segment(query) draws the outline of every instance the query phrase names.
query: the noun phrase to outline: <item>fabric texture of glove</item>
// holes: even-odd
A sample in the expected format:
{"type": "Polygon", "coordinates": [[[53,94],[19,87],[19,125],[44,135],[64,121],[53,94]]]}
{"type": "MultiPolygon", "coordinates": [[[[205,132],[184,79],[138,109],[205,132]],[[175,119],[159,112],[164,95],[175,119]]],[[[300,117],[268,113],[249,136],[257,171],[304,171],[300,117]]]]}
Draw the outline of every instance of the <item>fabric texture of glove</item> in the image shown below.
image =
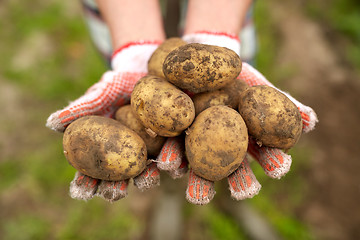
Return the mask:
{"type": "Polygon", "coordinates": [[[96,83],[87,90],[83,96],[72,102],[67,107],[52,114],[51,114],[47,121],[46,126],[56,131],[63,132],[68,125],[73,121],[81,117],[89,115],[93,115],[112,116],[119,107],[129,102],[131,93],[135,84],[139,79],[147,74],[147,61],[160,43],[156,41],[140,41],[138,42],[132,42],[125,45],[115,51],[112,60],[112,71],[108,71],[103,74],[99,82],[96,83]]]}

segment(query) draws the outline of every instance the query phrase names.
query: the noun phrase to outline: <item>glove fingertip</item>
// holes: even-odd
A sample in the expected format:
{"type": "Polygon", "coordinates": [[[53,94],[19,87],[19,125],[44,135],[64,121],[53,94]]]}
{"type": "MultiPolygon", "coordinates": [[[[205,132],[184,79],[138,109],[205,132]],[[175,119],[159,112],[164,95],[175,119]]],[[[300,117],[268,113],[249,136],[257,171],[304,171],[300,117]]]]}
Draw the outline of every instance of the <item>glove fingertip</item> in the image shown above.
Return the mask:
{"type": "Polygon", "coordinates": [[[249,198],[251,198],[258,194],[261,188],[261,186],[253,172],[248,162],[247,157],[245,157],[239,168],[234,171],[231,175],[229,175],[227,179],[231,195],[232,198],[236,200],[243,200],[249,198]]]}
{"type": "Polygon", "coordinates": [[[103,180],[99,185],[98,190],[96,194],[97,196],[102,198],[107,201],[112,203],[121,199],[127,196],[127,194],[128,180],[116,181],[107,181],[103,180]]]}
{"type": "Polygon", "coordinates": [[[197,175],[191,170],[190,169],[188,185],[186,191],[186,195],[185,197],[188,202],[197,205],[204,205],[209,203],[214,197],[216,193],[214,185],[215,185],[213,181],[210,181],[203,178],[197,175]]]}
{"type": "Polygon", "coordinates": [[[141,191],[145,191],[160,185],[160,170],[156,167],[156,163],[154,162],[153,162],[149,165],[148,165],[146,169],[139,175],[133,178],[134,182],[134,185],[141,191]]]}
{"type": "Polygon", "coordinates": [[[254,181],[251,186],[246,188],[244,191],[236,191],[232,188],[230,188],[231,197],[235,200],[239,201],[242,200],[254,197],[255,196],[259,193],[261,189],[261,185],[258,181],[254,181]]]}
{"type": "Polygon", "coordinates": [[[171,178],[176,179],[182,178],[188,171],[189,170],[188,165],[188,163],[186,159],[184,157],[183,159],[180,166],[176,169],[167,171],[167,172],[170,176],[171,178]]]}
{"type": "Polygon", "coordinates": [[[180,137],[176,137],[172,138],[168,138],[164,144],[159,155],[158,156],[156,160],[157,164],[157,167],[161,170],[168,171],[172,171],[179,168],[182,162],[184,155],[183,151],[184,152],[182,140],[180,137]]]}
{"type": "Polygon", "coordinates": [[[65,126],[61,121],[59,117],[61,113],[61,111],[57,111],[49,116],[46,122],[46,127],[47,127],[52,130],[59,132],[64,132],[65,130],[65,126]]]}
{"type": "Polygon", "coordinates": [[[315,129],[315,125],[319,122],[316,112],[310,107],[306,106],[302,106],[302,109],[300,110],[302,118],[303,126],[303,132],[306,133],[307,133],[315,129]]]}
{"type": "Polygon", "coordinates": [[[98,181],[97,179],[93,179],[78,172],[77,171],[74,178],[71,182],[69,191],[70,197],[74,199],[87,201],[93,198],[97,190],[98,186],[98,181]],[[82,180],[86,178],[86,182],[82,180]]]}

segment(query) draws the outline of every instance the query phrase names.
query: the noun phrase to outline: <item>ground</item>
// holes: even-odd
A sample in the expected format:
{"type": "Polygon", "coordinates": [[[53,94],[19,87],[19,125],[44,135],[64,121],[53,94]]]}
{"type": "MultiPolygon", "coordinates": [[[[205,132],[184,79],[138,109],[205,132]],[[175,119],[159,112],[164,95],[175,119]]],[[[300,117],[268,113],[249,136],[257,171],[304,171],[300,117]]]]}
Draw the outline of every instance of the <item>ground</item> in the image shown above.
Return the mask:
{"type": "Polygon", "coordinates": [[[358,227],[360,220],[360,208],[358,204],[360,197],[360,178],[358,172],[360,168],[359,154],[360,154],[359,144],[360,128],[356,125],[360,119],[360,102],[358,98],[360,91],[359,72],[346,62],[342,46],[344,40],[340,37],[327,32],[326,26],[310,20],[296,10],[297,6],[293,3],[280,3],[275,0],[273,15],[279,25],[279,31],[282,37],[282,46],[276,61],[280,66],[289,67],[296,67],[296,74],[283,85],[291,92],[295,92],[298,99],[308,105],[313,107],[318,115],[319,121],[315,131],[306,136],[306,140],[311,144],[314,151],[311,157],[311,167],[308,172],[304,173],[304,179],[309,187],[309,194],[298,213],[301,218],[310,224],[317,233],[326,239],[360,239],[360,231],[358,227]]]}
{"type": "Polygon", "coordinates": [[[1,149],[0,166],[0,239],[122,239],[159,239],[160,233],[176,234],[179,239],[260,239],[256,232],[266,232],[269,239],[360,239],[360,207],[359,142],[360,128],[356,125],[360,120],[360,75],[355,63],[349,61],[347,49],[349,39],[341,33],[333,29],[328,22],[312,17],[304,11],[306,1],[285,1],[277,0],[260,4],[266,11],[266,27],[258,35],[270,33],[274,35],[275,43],[261,42],[260,50],[265,52],[265,64],[260,58],[259,67],[281,88],[315,110],[319,119],[316,129],[310,133],[303,135],[297,147],[292,152],[294,160],[291,172],[281,180],[269,180],[261,174],[254,164],[254,170],[263,188],[258,196],[240,203],[233,201],[227,207],[222,205],[222,200],[228,201],[228,191],[219,188],[227,183],[218,183],[214,203],[202,208],[189,205],[183,196],[186,180],[172,181],[164,176],[161,187],[150,192],[142,193],[131,187],[128,198],[111,205],[99,199],[94,199],[86,203],[70,199],[67,187],[75,172],[67,163],[62,154],[61,135],[45,128],[45,121],[49,114],[83,92],[105,69],[88,39],[85,26],[81,23],[80,8],[75,2],[49,1],[36,0],[33,4],[19,4],[20,1],[3,1],[0,5],[0,37],[5,40],[0,49],[2,57],[0,61],[0,145],[1,149]],[[245,224],[251,219],[256,222],[256,230],[245,224]]]}

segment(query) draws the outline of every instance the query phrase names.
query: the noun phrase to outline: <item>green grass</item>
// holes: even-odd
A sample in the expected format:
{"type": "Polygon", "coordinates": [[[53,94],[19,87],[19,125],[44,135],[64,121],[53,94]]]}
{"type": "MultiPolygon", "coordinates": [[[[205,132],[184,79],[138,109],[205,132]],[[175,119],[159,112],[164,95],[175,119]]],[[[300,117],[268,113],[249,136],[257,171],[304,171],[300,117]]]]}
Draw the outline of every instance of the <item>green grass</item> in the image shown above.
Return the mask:
{"type": "MultiPolygon", "coordinates": [[[[252,205],[260,211],[279,234],[285,239],[314,239],[308,226],[296,217],[294,213],[298,206],[303,202],[306,197],[307,189],[302,180],[302,176],[295,174],[305,171],[309,166],[307,160],[311,154],[308,148],[303,148],[299,149],[295,148],[289,152],[293,160],[290,172],[280,180],[271,179],[266,175],[261,167],[255,161],[251,165],[255,175],[261,184],[262,188],[258,196],[248,200],[252,205]]],[[[281,86],[283,80],[296,74],[296,69],[282,66],[276,67],[274,61],[277,57],[277,53],[281,46],[281,37],[277,29],[275,21],[271,18],[270,9],[270,2],[261,2],[256,2],[255,15],[255,21],[258,32],[258,52],[256,62],[256,68],[266,76],[271,82],[277,86],[281,86]]]]}
{"type": "Polygon", "coordinates": [[[3,239],[29,240],[46,239],[50,235],[50,231],[51,223],[47,222],[42,216],[38,217],[31,214],[22,214],[9,221],[5,222],[3,228],[4,234],[3,239]]]}
{"type": "Polygon", "coordinates": [[[345,57],[356,67],[360,70],[360,23],[360,4],[355,0],[334,0],[321,4],[317,2],[308,2],[306,5],[307,14],[312,17],[316,21],[320,21],[332,31],[338,32],[342,37],[346,39],[346,45],[341,46],[345,53],[345,57]]]}
{"type": "Polygon", "coordinates": [[[248,239],[244,232],[236,221],[220,210],[211,204],[203,206],[199,206],[187,204],[185,208],[185,218],[188,234],[186,235],[186,239],[195,240],[203,240],[201,239],[214,240],[220,239],[229,240],[237,240],[248,239]]]}
{"type": "MultiPolygon", "coordinates": [[[[0,61],[1,65],[0,72],[5,78],[10,80],[41,98],[45,100],[66,99],[76,96],[82,93],[93,83],[99,80],[106,68],[99,56],[92,46],[88,34],[87,30],[80,11],[76,11],[80,14],[67,16],[64,7],[60,2],[46,3],[40,1],[28,2],[20,5],[15,2],[8,3],[8,10],[3,17],[7,21],[12,23],[11,27],[6,25],[2,32],[4,41],[1,48],[2,54],[8,57],[3,57],[0,61]],[[33,7],[38,2],[38,8],[33,7]]],[[[72,4],[75,7],[80,8],[80,5],[72,4]]]]}
{"type": "MultiPolygon", "coordinates": [[[[62,152],[61,136],[45,128],[45,121],[49,114],[81,95],[91,84],[99,80],[106,67],[90,41],[78,2],[50,1],[22,1],[17,0],[1,2],[0,17],[0,80],[18,89],[17,96],[19,100],[16,111],[23,112],[20,116],[1,116],[1,132],[8,143],[6,151],[12,151],[0,159],[0,238],[16,240],[30,239],[135,239],[145,231],[146,221],[129,210],[129,201],[121,201],[111,204],[97,198],[85,203],[68,197],[68,188],[75,171],[67,162],[62,152]]],[[[307,226],[294,215],[294,210],[305,200],[307,189],[297,172],[306,171],[308,158],[311,152],[303,149],[292,149],[293,163],[291,172],[281,180],[273,180],[268,178],[257,164],[252,164],[256,175],[263,187],[259,195],[248,201],[265,216],[284,239],[312,239],[307,226]]],[[[283,79],[295,73],[297,69],[275,69],[273,63],[280,45],[279,34],[269,13],[269,1],[257,1],[255,13],[258,17],[256,23],[259,30],[259,52],[256,67],[276,85],[283,79]]],[[[326,19],[332,27],[346,36],[351,43],[346,48],[348,58],[360,66],[359,6],[353,1],[336,0],[328,7],[332,11],[323,12],[317,5],[308,6],[308,12],[316,19],[326,19]]],[[[184,209],[185,219],[190,229],[201,233],[204,239],[247,239],[235,221],[211,205],[205,207],[191,206],[184,209]]],[[[229,194],[227,190],[222,194],[229,194]]]]}
{"type": "Polygon", "coordinates": [[[81,14],[79,2],[65,3],[58,1],[47,2],[38,0],[30,2],[8,1],[0,6],[7,11],[1,11],[0,20],[1,27],[0,36],[2,43],[0,47],[0,80],[5,81],[14,89],[18,99],[13,107],[19,108],[21,119],[16,116],[1,116],[2,132],[7,140],[7,155],[2,157],[0,163],[0,194],[1,198],[0,239],[26,239],[132,239],[139,235],[143,223],[127,211],[127,206],[123,204],[111,205],[99,198],[87,203],[71,199],[68,194],[68,188],[75,171],[67,162],[62,153],[62,137],[46,128],[45,122],[50,113],[65,105],[80,95],[92,84],[99,80],[106,67],[104,63],[93,47],[81,14]],[[74,11],[69,14],[69,9],[74,11]]]}
{"type": "Polygon", "coordinates": [[[302,173],[308,169],[309,165],[308,159],[311,154],[310,147],[300,149],[296,148],[292,149],[289,153],[292,157],[291,171],[279,180],[270,178],[264,174],[263,169],[254,161],[251,166],[258,180],[261,184],[262,188],[258,196],[248,200],[249,202],[263,214],[278,233],[285,239],[314,239],[309,227],[294,215],[299,206],[305,202],[308,191],[308,187],[304,185],[302,173]]]}

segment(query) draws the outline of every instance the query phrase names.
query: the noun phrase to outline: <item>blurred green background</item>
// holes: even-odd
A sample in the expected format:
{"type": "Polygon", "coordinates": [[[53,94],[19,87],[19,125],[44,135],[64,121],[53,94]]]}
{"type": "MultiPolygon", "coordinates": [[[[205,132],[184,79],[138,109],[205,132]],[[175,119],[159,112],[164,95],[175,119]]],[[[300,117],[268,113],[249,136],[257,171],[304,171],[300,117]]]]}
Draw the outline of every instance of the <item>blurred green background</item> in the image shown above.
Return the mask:
{"type": "MultiPolygon", "coordinates": [[[[277,239],[360,239],[360,233],[357,228],[360,223],[358,175],[355,171],[359,165],[358,156],[358,128],[349,126],[358,121],[360,115],[358,106],[360,55],[360,7],[357,0],[277,1],[256,1],[255,20],[258,30],[259,49],[257,60],[257,68],[274,83],[317,111],[320,121],[316,130],[301,139],[298,145],[289,152],[293,158],[292,170],[281,180],[273,180],[266,177],[261,168],[253,161],[252,168],[262,186],[260,193],[252,199],[239,202],[232,201],[233,211],[227,211],[222,202],[228,200],[230,194],[224,182],[216,183],[217,194],[213,202],[206,206],[194,206],[187,203],[184,196],[186,179],[173,181],[170,185],[174,195],[180,194],[179,206],[181,220],[176,229],[181,229],[179,239],[257,239],[242,216],[247,216],[243,208],[249,209],[265,223],[277,239]]],[[[112,204],[97,198],[84,202],[71,199],[68,194],[68,188],[75,171],[67,162],[62,153],[62,135],[46,128],[45,123],[48,116],[79,96],[101,76],[107,68],[91,43],[78,1],[40,0],[29,1],[3,0],[0,4],[0,170],[0,239],[10,240],[41,239],[150,239],[157,234],[153,232],[154,217],[166,189],[162,187],[142,193],[130,185],[128,197],[112,204]]]]}

